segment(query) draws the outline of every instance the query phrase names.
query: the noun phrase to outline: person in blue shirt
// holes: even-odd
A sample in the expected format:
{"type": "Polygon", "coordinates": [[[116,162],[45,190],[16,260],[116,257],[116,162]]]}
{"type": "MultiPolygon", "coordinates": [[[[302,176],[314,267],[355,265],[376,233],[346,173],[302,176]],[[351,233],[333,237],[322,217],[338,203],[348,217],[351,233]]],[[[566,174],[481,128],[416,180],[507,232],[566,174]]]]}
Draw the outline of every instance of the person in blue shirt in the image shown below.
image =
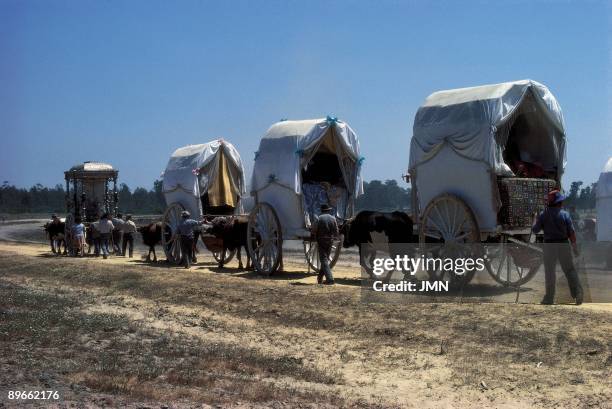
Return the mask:
{"type": "Polygon", "coordinates": [[[85,236],[85,227],[80,217],[75,217],[75,223],[72,227],[72,231],[74,239],[74,245],[76,252],[73,254],[75,255],[78,253],[82,258],[84,254],[85,236]]]}
{"type": "Polygon", "coordinates": [[[182,211],[181,214],[182,219],[177,226],[178,233],[180,236],[180,242],[182,253],[182,262],[185,268],[190,268],[191,263],[194,262],[194,230],[197,226],[202,225],[205,221],[197,221],[190,218],[190,213],[187,211],[182,211]]]}
{"type": "Polygon", "coordinates": [[[561,207],[565,198],[559,190],[553,190],[548,195],[548,207],[538,215],[532,229],[535,234],[543,230],[544,236],[544,248],[545,288],[546,293],[541,303],[548,305],[553,304],[556,284],[556,265],[558,260],[567,279],[571,294],[579,306],[583,300],[583,290],[578,277],[571,254],[573,249],[574,255],[578,256],[579,252],[576,241],[576,235],[570,214],[561,207]]]}

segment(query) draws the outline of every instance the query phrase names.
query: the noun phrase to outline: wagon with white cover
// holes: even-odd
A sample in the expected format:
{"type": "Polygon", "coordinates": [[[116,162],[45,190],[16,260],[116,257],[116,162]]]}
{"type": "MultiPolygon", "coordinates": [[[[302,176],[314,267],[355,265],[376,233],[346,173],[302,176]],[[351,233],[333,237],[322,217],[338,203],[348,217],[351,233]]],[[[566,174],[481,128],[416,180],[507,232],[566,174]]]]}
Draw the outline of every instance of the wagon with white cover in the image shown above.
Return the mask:
{"type": "MultiPolygon", "coordinates": [[[[529,281],[537,271],[541,261],[531,230],[534,214],[546,205],[546,195],[551,189],[559,188],[565,164],[565,138],[564,121],[560,105],[546,86],[531,80],[513,82],[436,92],[427,98],[416,114],[411,145],[408,177],[412,184],[413,216],[419,226],[419,243],[426,243],[429,255],[457,257],[468,252],[478,251],[487,256],[486,267],[493,278],[504,285],[517,286],[529,281]]],[[[450,272],[450,281],[468,282],[474,274],[466,274],[460,277],[450,272]]],[[[428,271],[431,278],[440,279],[447,274],[442,271],[428,271]]]]}
{"type": "MultiPolygon", "coordinates": [[[[222,216],[228,218],[242,213],[242,199],[246,194],[243,165],[239,153],[232,144],[222,139],[218,139],[204,144],[190,145],[179,148],[172,154],[164,171],[162,189],[167,206],[162,218],[162,245],[168,261],[177,264],[182,260],[180,236],[177,232],[178,225],[181,219],[181,212],[187,210],[195,218],[222,216]]],[[[222,243],[216,238],[202,236],[204,243],[217,261],[223,260],[225,264],[232,259],[235,251],[227,250],[224,254],[222,243]]]]}
{"type": "MultiPolygon", "coordinates": [[[[339,219],[350,218],[354,212],[355,198],[364,192],[360,172],[363,159],[360,155],[358,137],[348,124],[329,116],[323,119],[292,121],[286,120],[273,124],[263,137],[256,153],[251,185],[251,194],[254,198],[255,206],[249,216],[247,244],[254,267],[259,273],[270,274],[278,270],[282,263],[283,240],[298,240],[303,242],[303,248],[309,267],[318,272],[320,265],[317,246],[311,234],[311,228],[320,212],[320,206],[325,203],[332,207],[334,215],[339,219]]],[[[339,257],[341,246],[339,240],[332,250],[329,261],[332,267],[339,257]]]]}

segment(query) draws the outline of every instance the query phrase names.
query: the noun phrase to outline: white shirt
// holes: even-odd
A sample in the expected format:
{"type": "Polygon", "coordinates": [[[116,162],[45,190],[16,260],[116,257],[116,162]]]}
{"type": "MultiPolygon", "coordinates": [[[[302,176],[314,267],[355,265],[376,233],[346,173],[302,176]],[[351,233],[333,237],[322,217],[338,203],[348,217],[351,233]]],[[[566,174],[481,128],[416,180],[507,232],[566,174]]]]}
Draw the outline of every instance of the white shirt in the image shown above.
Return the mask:
{"type": "Polygon", "coordinates": [[[98,231],[102,234],[106,234],[111,233],[114,228],[113,224],[110,220],[106,219],[107,220],[100,220],[99,224],[98,225],[98,231]]]}
{"type": "Polygon", "coordinates": [[[130,233],[128,234],[136,233],[137,229],[136,225],[135,224],[132,220],[127,220],[129,221],[125,221],[122,225],[122,231],[125,233],[130,233]]]}

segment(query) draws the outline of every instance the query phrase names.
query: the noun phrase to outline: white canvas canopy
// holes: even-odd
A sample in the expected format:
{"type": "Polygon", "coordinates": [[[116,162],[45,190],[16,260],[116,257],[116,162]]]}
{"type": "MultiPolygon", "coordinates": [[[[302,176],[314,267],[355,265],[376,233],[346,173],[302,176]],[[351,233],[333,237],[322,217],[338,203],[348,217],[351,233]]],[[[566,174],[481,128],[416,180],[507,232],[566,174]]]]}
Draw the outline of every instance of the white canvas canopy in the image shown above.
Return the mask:
{"type": "Polygon", "coordinates": [[[565,164],[565,136],[563,115],[557,100],[543,84],[530,80],[512,82],[435,92],[427,98],[416,114],[410,148],[409,170],[416,180],[417,204],[422,210],[432,198],[442,193],[454,193],[463,198],[473,210],[482,229],[495,229],[497,222],[496,217],[500,204],[494,176],[514,176],[510,163],[505,163],[504,154],[511,139],[513,148],[517,150],[517,160],[536,165],[556,180],[560,180],[565,164]]]}
{"type": "Polygon", "coordinates": [[[544,85],[532,80],[523,80],[512,82],[435,92],[428,97],[417,112],[414,123],[409,165],[411,169],[434,156],[445,143],[458,154],[469,159],[484,162],[498,175],[512,175],[508,165],[504,163],[503,156],[510,130],[519,116],[523,114],[527,122],[518,142],[523,160],[540,164],[547,171],[555,171],[559,180],[565,166],[565,136],[563,115],[557,100],[544,85]]]}
{"type": "Polygon", "coordinates": [[[302,171],[306,170],[314,155],[323,147],[337,157],[343,180],[348,196],[348,213],[352,213],[353,200],[363,192],[360,170],[363,159],[360,154],[358,137],[348,124],[333,117],[323,119],[292,121],[283,121],[273,124],[262,138],[256,155],[251,184],[251,194],[256,197],[256,202],[268,202],[274,207],[278,214],[286,237],[302,234],[305,226],[302,197],[302,171]]]}
{"type": "Polygon", "coordinates": [[[597,185],[596,199],[597,217],[597,241],[612,241],[612,157],[610,157],[600,175],[597,185]]]}
{"type": "Polygon", "coordinates": [[[204,144],[190,145],[179,148],[173,153],[169,160],[163,175],[163,182],[162,189],[168,205],[175,202],[179,202],[195,216],[202,212],[200,196],[210,191],[214,185],[216,191],[225,190],[232,193],[226,200],[235,200],[231,196],[237,195],[241,197],[246,194],[246,189],[243,166],[239,153],[231,143],[219,139],[204,144]]]}

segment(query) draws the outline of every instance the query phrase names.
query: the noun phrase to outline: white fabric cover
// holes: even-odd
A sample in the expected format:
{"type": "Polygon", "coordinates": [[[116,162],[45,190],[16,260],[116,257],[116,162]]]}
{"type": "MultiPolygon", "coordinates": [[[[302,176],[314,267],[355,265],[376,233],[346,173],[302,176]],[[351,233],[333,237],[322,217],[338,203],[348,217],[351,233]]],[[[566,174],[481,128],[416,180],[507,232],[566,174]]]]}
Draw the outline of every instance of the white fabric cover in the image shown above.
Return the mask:
{"type": "Polygon", "coordinates": [[[498,196],[497,189],[491,177],[490,168],[483,162],[469,159],[459,155],[447,145],[444,145],[438,153],[435,160],[425,162],[418,166],[416,177],[418,184],[416,191],[418,203],[420,203],[422,212],[427,204],[440,194],[447,193],[456,195],[466,202],[475,215],[480,231],[494,231],[497,225],[497,204],[498,196]],[[441,161],[446,166],[438,166],[441,161]],[[456,169],[461,169],[460,173],[456,169]]]}
{"type": "Polygon", "coordinates": [[[349,196],[348,201],[351,208],[355,198],[363,193],[363,186],[360,169],[363,158],[361,158],[358,137],[350,126],[345,122],[328,117],[327,119],[319,119],[295,121],[281,121],[271,126],[261,140],[255,160],[251,183],[251,194],[256,197],[256,202],[269,202],[276,209],[286,239],[303,235],[305,231],[305,217],[302,200],[302,188],[301,171],[307,165],[331,130],[334,144],[349,196]]]}
{"type": "Polygon", "coordinates": [[[565,138],[563,114],[559,105],[555,98],[545,86],[532,80],[523,80],[512,82],[435,92],[428,97],[417,112],[414,123],[410,151],[410,169],[436,155],[442,144],[446,143],[461,156],[487,163],[497,175],[511,175],[509,168],[503,161],[502,153],[507,141],[509,127],[519,112],[537,112],[544,122],[548,131],[529,140],[521,141],[522,147],[533,155],[525,160],[540,162],[546,170],[557,170],[559,180],[565,165],[565,138]]]}
{"type": "Polygon", "coordinates": [[[417,193],[417,204],[420,213],[431,199],[442,193],[454,193],[466,201],[475,213],[481,231],[494,231],[497,223],[497,214],[500,204],[495,176],[513,176],[511,169],[503,160],[503,154],[513,122],[522,114],[528,119],[529,133],[519,135],[518,143],[522,155],[521,160],[541,164],[546,171],[555,172],[559,181],[565,165],[565,138],[563,114],[555,98],[545,86],[532,80],[514,82],[435,92],[427,98],[416,114],[410,148],[409,171],[414,175],[412,181],[417,193]]]}
{"type": "Polygon", "coordinates": [[[209,186],[217,176],[218,167],[216,165],[219,158],[218,154],[222,148],[230,168],[230,179],[242,197],[246,195],[246,187],[242,162],[239,153],[232,144],[222,139],[218,139],[204,144],[190,145],[179,148],[173,153],[169,160],[163,175],[162,191],[165,197],[167,205],[176,202],[180,203],[196,217],[202,212],[200,198],[201,192],[206,192],[209,186]]]}
{"type": "Polygon", "coordinates": [[[612,156],[607,162],[599,178],[597,185],[596,199],[597,221],[597,241],[612,241],[612,156]]]}

